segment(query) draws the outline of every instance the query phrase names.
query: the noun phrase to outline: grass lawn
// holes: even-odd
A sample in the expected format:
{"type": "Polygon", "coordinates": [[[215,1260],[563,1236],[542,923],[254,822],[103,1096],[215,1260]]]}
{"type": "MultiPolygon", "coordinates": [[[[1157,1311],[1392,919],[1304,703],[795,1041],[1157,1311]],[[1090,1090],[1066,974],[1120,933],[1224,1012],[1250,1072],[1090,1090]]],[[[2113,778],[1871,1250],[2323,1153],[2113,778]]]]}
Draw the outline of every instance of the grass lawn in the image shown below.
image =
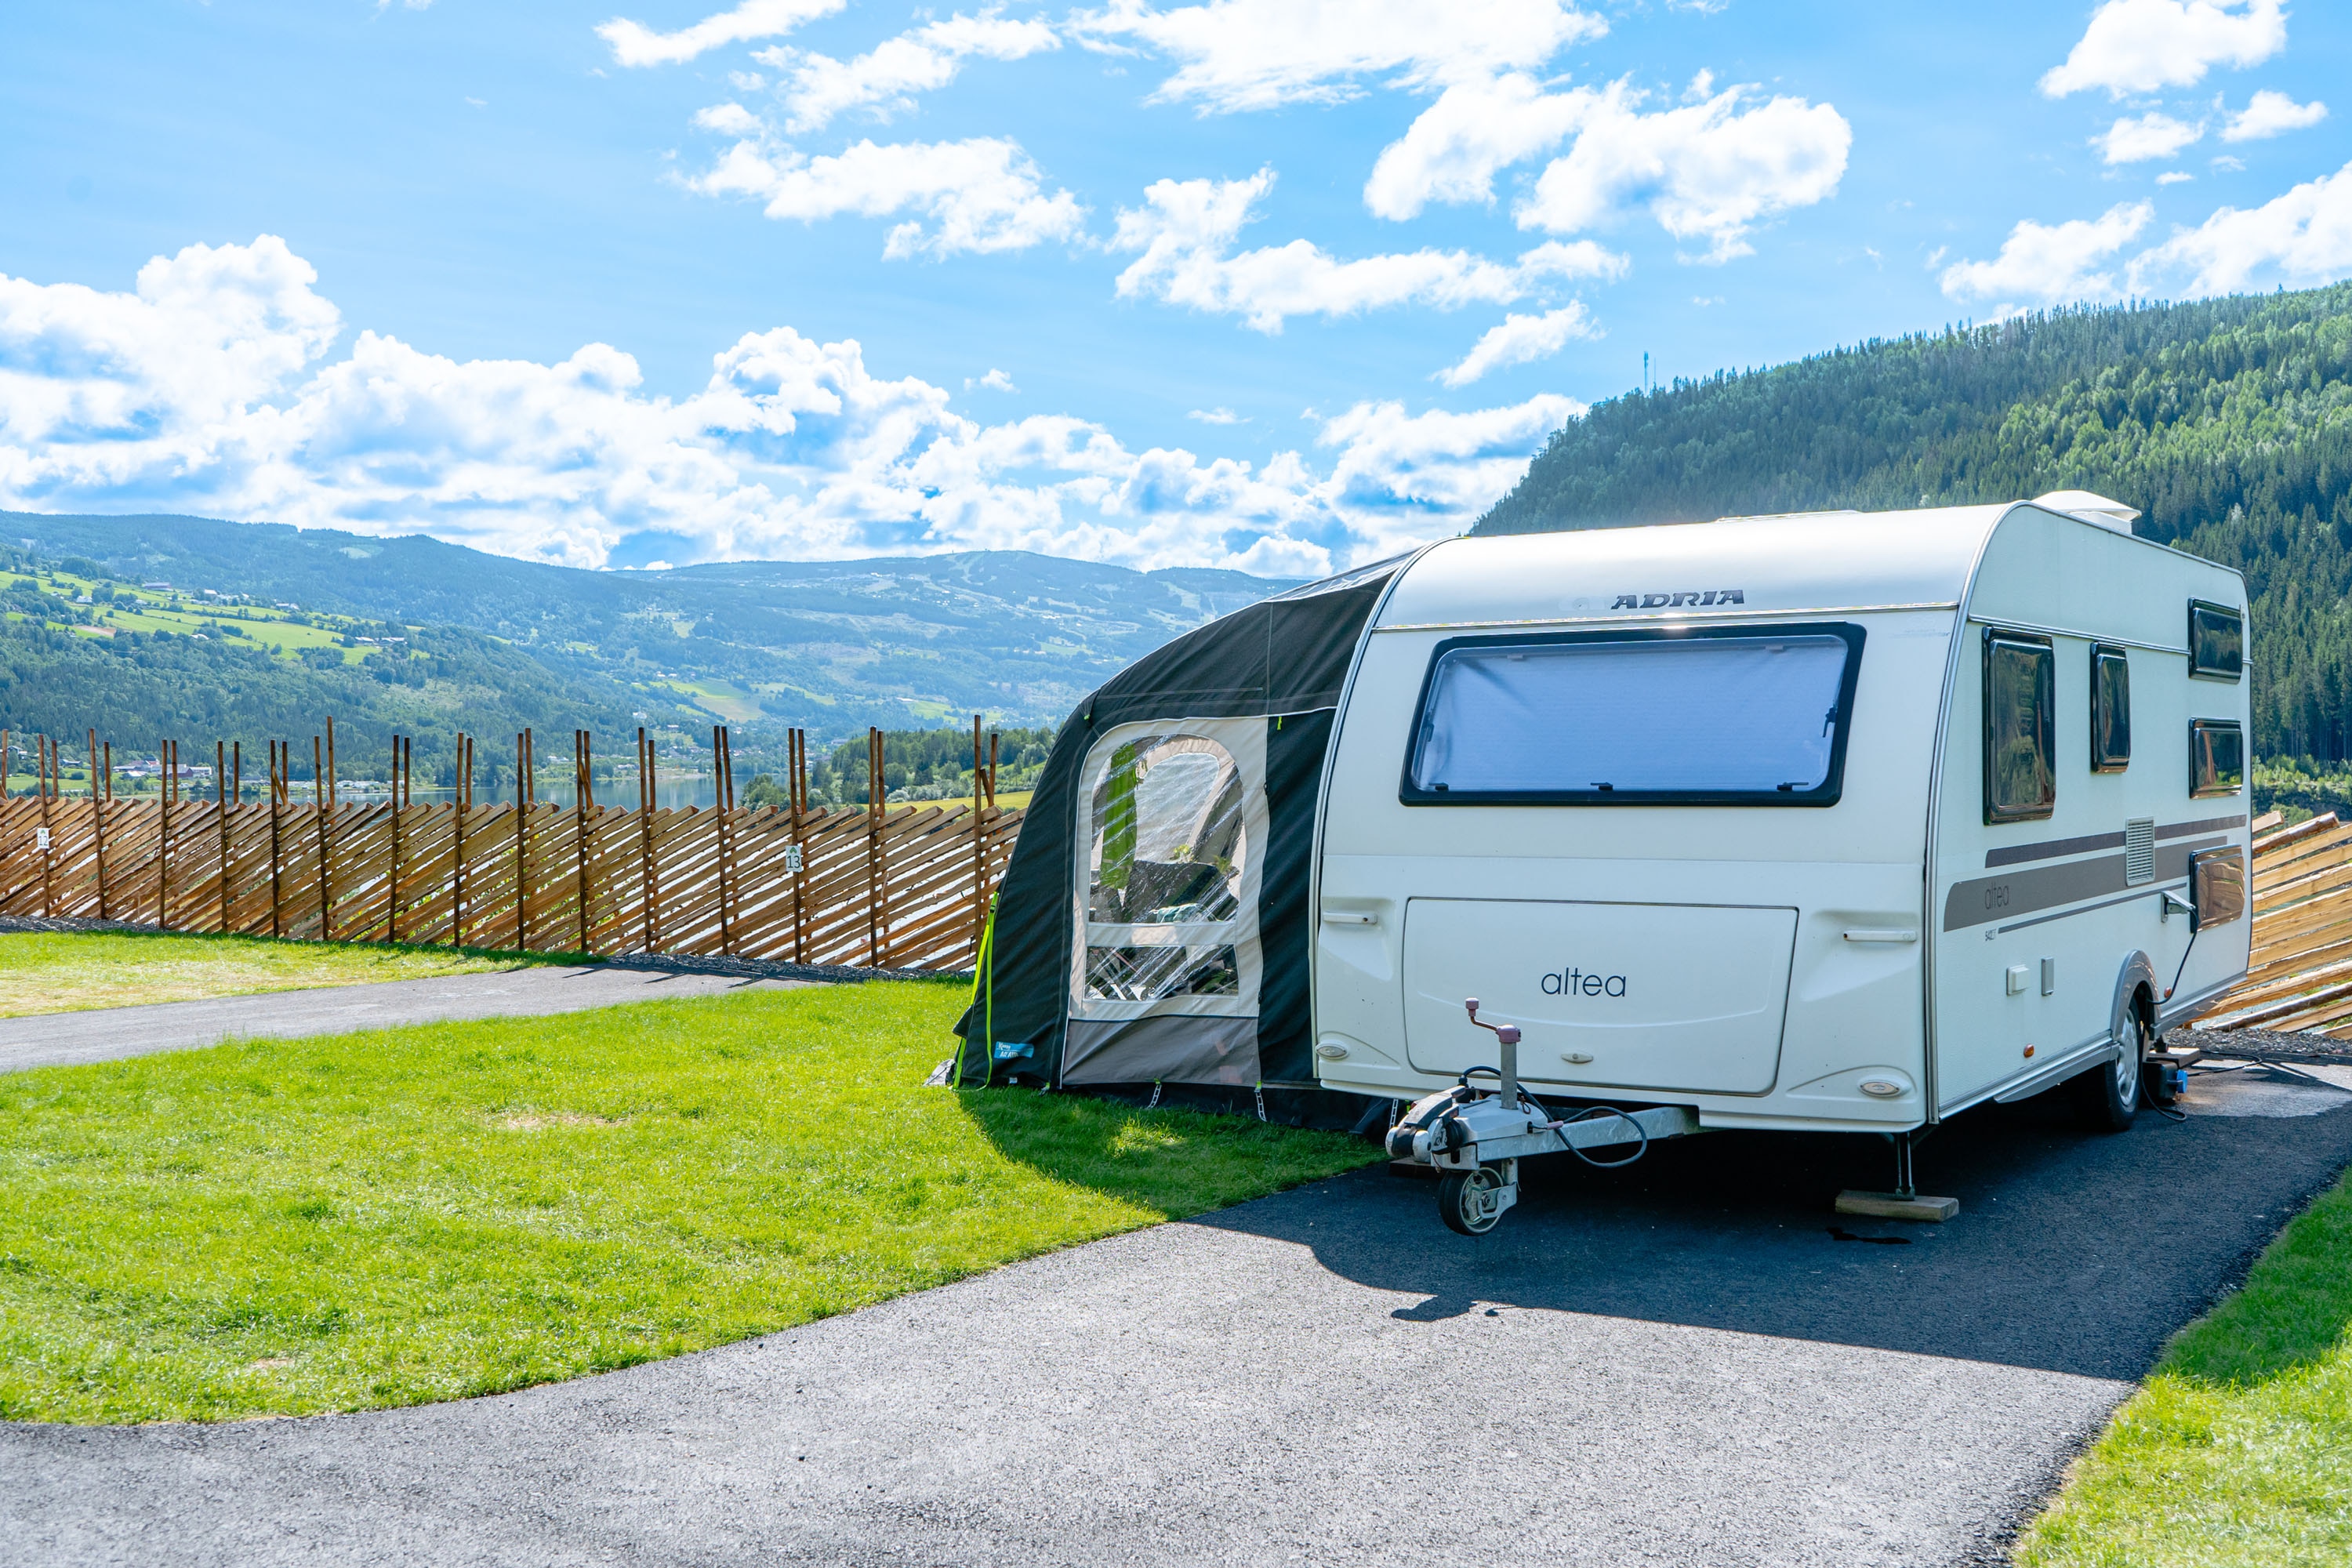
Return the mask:
{"type": "Polygon", "coordinates": [[[1381,1158],[1373,1145],[1332,1134],[1017,1089],[960,1092],[921,1088],[968,994],[957,984],[902,982],[654,1003],[583,1014],[223,1047],[114,1063],[0,1076],[0,1418],[84,1422],[209,1419],[405,1405],[487,1393],[645,1362],[814,1320],[1039,1252],[1239,1201],[1381,1158]]]}
{"type": "Polygon", "coordinates": [[[79,932],[68,934],[0,933],[0,1018],[210,997],[493,971],[547,959],[445,948],[312,942],[231,936],[79,932]]]}
{"type": "Polygon", "coordinates": [[[2027,1568],[2279,1568],[2352,1563],[2352,1190],[2342,1183],[2289,1226],[2259,1261],[2243,1288],[2177,1337],[2145,1387],[2122,1407],[2106,1435],[2072,1470],[2063,1494],[2021,1538],[2015,1558],[2027,1568]]]}

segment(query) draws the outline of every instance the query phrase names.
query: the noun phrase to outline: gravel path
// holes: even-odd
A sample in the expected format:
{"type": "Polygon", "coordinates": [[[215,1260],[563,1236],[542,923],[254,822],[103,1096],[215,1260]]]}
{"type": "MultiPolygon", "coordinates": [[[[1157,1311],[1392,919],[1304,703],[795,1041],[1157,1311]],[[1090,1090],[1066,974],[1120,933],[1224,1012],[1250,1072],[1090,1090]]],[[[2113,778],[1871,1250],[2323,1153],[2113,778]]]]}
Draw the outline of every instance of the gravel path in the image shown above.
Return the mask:
{"type": "Polygon", "coordinates": [[[1988,1564],[2174,1331],[2238,1277],[2274,1230],[2352,1158],[2352,1073],[2252,1068],[2198,1078],[2179,1121],[2149,1116],[2120,1137],[2080,1135],[2056,1102],[1988,1108],[1943,1129],[1920,1152],[1922,1186],[1962,1200],[1955,1223],[1907,1227],[1831,1216],[1837,1187],[1884,1184],[1885,1147],[1873,1140],[1725,1133],[1665,1145],[1625,1173],[1535,1163],[1526,1202],[1481,1242],[1442,1230],[1429,1184],[1368,1171],[1204,1217],[1059,1253],[844,1317],[702,1354],[499,1398],[363,1415],[196,1427],[0,1426],[0,1564],[572,1563],[1354,1564],[1450,1552],[1503,1563],[1988,1564]]]}
{"type": "Polygon", "coordinates": [[[506,971],[0,1019],[0,1071],[101,1061],[215,1044],[230,1037],[292,1037],[424,1023],[500,1016],[551,1015],[632,1002],[803,985],[805,982],[601,965],[572,967],[537,965],[506,971]]]}

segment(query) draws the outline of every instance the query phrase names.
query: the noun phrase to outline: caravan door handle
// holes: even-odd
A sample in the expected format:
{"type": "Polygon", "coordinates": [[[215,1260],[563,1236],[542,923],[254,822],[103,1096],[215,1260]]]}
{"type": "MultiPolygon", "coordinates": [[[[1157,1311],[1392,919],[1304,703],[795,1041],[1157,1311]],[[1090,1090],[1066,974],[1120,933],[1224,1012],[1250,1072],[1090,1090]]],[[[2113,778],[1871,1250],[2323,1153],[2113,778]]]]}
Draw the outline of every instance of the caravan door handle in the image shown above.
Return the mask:
{"type": "Polygon", "coordinates": [[[1345,926],[1373,926],[1380,924],[1380,917],[1377,912],[1332,910],[1323,910],[1321,917],[1323,923],[1345,926]]]}
{"type": "Polygon", "coordinates": [[[1886,943],[1910,943],[1918,941],[1918,931],[1913,929],[1852,929],[1843,931],[1843,940],[1851,942],[1886,943]]]}

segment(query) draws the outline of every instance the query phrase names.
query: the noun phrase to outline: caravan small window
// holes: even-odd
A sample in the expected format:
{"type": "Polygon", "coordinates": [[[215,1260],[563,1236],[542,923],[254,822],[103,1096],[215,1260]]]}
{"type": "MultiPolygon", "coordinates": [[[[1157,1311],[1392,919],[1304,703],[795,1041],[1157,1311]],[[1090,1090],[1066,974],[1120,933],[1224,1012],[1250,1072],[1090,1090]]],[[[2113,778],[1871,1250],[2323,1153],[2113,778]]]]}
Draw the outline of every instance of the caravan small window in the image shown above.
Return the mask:
{"type": "Polygon", "coordinates": [[[2048,638],[1987,629],[1984,644],[1983,693],[1984,821],[1994,824],[2048,817],[2054,808],[2054,652],[2048,638]]]}
{"type": "Polygon", "coordinates": [[[1640,635],[1623,632],[1458,638],[1439,645],[1425,681],[1400,796],[1411,805],[1834,805],[1839,797],[1847,727],[1864,638],[1858,626],[1816,624],[1640,635]]]}
{"type": "Polygon", "coordinates": [[[2189,607],[2189,645],[2192,676],[2235,680],[2242,679],[2243,665],[2243,628],[2242,613],[2232,607],[2200,601],[2191,601],[2189,607]]]}
{"type": "Polygon", "coordinates": [[[2244,761],[2242,731],[2236,721],[2195,720],[2190,722],[2190,793],[2192,796],[2223,796],[2237,795],[2242,789],[2244,761]]]}
{"type": "Polygon", "coordinates": [[[2131,727],[2128,662],[2124,648],[2095,644],[2091,651],[2091,768],[2095,773],[2124,773],[2131,756],[2131,727]]]}

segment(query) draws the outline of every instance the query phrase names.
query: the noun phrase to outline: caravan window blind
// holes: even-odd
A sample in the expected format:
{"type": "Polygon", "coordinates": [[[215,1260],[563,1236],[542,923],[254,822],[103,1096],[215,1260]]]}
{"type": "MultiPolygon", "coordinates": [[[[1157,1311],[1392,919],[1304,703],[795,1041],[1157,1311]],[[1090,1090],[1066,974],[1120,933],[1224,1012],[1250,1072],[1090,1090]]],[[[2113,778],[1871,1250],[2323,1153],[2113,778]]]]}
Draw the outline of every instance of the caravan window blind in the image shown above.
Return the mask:
{"type": "Polygon", "coordinates": [[[1411,804],[1663,804],[1833,805],[1839,796],[1847,726],[1864,636],[1858,626],[1710,628],[1676,634],[1604,634],[1454,639],[1438,647],[1426,679],[1402,785],[1402,798],[1411,804]]]}

